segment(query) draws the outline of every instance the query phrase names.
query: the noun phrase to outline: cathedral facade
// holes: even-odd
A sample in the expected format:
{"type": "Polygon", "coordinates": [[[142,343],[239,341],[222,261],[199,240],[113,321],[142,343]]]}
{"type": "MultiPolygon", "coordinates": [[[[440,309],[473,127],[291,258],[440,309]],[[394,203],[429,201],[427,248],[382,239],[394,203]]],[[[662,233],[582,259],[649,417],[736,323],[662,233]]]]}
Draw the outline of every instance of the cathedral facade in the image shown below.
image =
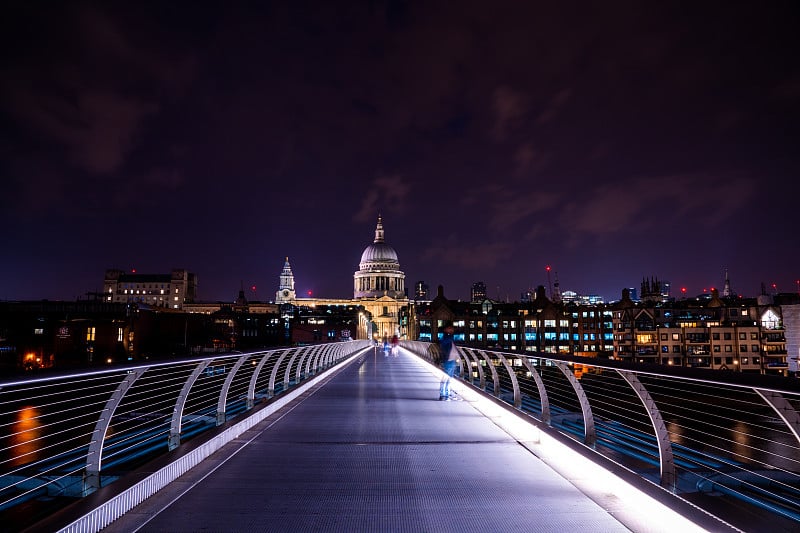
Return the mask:
{"type": "Polygon", "coordinates": [[[376,227],[373,243],[367,246],[362,253],[359,268],[354,274],[354,291],[352,299],[298,298],[295,293],[293,276],[287,256],[280,276],[279,287],[276,293],[275,303],[300,306],[335,305],[360,306],[366,311],[359,321],[357,338],[372,338],[378,341],[397,335],[402,338],[404,334],[400,321],[402,310],[410,304],[405,291],[405,273],[401,270],[396,250],[386,243],[382,219],[379,215],[376,227]]]}

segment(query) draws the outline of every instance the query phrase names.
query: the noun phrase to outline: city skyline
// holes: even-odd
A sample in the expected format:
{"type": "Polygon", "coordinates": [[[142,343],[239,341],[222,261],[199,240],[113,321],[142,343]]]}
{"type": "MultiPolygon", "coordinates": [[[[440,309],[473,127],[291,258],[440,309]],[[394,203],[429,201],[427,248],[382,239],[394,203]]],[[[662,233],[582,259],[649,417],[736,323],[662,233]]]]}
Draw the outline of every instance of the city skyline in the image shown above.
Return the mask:
{"type": "Polygon", "coordinates": [[[653,277],[671,282],[674,297],[722,288],[727,270],[733,291],[744,296],[800,290],[800,245],[793,218],[800,196],[800,68],[796,60],[798,11],[791,2],[658,7],[631,2],[575,8],[536,3],[466,2],[454,11],[448,2],[380,2],[342,7],[325,3],[106,5],[80,1],[52,6],[10,5],[4,18],[0,122],[2,249],[0,300],[76,299],[101,290],[105,269],[159,273],[182,267],[198,275],[198,300],[232,302],[241,287],[263,302],[272,298],[285,256],[290,257],[299,295],[334,298],[352,295],[353,275],[380,213],[409,288],[423,280],[434,294],[441,284],[448,298],[468,300],[473,282],[484,281],[489,298],[517,300],[523,291],[549,285],[547,265],[563,289],[618,300],[622,291],[653,277]]]}

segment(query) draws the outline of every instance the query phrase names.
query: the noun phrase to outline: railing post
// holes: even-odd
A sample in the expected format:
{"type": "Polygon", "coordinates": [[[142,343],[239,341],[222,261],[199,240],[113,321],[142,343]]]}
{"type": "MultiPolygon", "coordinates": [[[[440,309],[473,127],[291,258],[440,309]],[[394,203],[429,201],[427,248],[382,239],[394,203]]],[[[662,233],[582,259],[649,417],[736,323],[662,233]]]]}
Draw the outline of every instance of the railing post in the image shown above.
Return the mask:
{"type": "Polygon", "coordinates": [[[660,412],[651,396],[636,374],[630,371],[617,369],[617,373],[631,386],[644,406],[650,419],[658,444],[660,464],[660,485],[673,492],[676,490],[677,477],[671,443],[667,430],[660,412]]]}
{"type": "Polygon", "coordinates": [[[170,427],[170,433],[168,439],[168,449],[172,450],[176,448],[180,445],[180,435],[182,423],[182,416],[187,397],[192,387],[200,375],[210,363],[210,360],[202,360],[189,376],[183,386],[181,391],[178,396],[174,407],[170,427]]]}
{"type": "Polygon", "coordinates": [[[513,396],[513,403],[515,408],[519,409],[521,406],[521,398],[520,389],[517,377],[511,365],[502,353],[494,352],[499,358],[508,374],[512,384],[513,396]]]}
{"type": "Polygon", "coordinates": [[[219,426],[225,423],[226,417],[226,412],[227,396],[232,382],[237,372],[243,364],[252,354],[245,354],[239,357],[226,377],[225,381],[221,389],[217,407],[216,420],[216,425],[219,426]]]}
{"type": "Polygon", "coordinates": [[[255,404],[255,389],[258,377],[263,367],[270,357],[276,352],[274,350],[266,352],[256,366],[250,380],[247,396],[247,409],[249,410],[253,408],[255,404]]]}
{"type": "Polygon", "coordinates": [[[551,418],[548,394],[541,376],[531,363],[527,355],[522,356],[523,365],[527,368],[535,382],[538,390],[542,412],[541,414],[542,422],[549,426],[551,425],[551,418]]]}
{"type": "Polygon", "coordinates": [[[101,413],[100,417],[97,421],[92,435],[87,453],[87,461],[83,478],[83,495],[85,496],[101,488],[100,470],[105,436],[116,409],[121,402],[124,396],[133,384],[149,367],[144,367],[131,370],[120,383],[110,397],[101,413]]]}
{"type": "Polygon", "coordinates": [[[781,393],[773,391],[759,389],[755,388],[755,392],[768,404],[772,407],[779,417],[783,420],[800,445],[800,416],[790,403],[789,401],[785,399],[781,393]]]}
{"type": "Polygon", "coordinates": [[[581,407],[584,421],[585,435],[584,443],[589,447],[594,448],[596,441],[596,431],[592,412],[590,404],[583,388],[566,363],[559,361],[553,361],[554,365],[561,370],[572,386],[575,392],[581,407]]]}
{"type": "Polygon", "coordinates": [[[268,388],[268,397],[272,398],[275,394],[275,382],[279,367],[281,363],[288,353],[297,350],[295,349],[284,350],[281,354],[272,369],[270,376],[268,388]]]}

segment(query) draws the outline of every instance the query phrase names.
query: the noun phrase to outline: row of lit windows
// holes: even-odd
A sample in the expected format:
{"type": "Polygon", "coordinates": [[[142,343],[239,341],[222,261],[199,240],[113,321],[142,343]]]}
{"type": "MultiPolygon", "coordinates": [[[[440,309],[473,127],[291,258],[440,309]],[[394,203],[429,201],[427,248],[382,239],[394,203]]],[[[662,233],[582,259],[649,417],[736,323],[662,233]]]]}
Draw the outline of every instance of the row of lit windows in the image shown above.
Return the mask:
{"type": "MultiPolygon", "coordinates": [[[[759,357],[743,357],[738,360],[733,357],[725,357],[724,360],[726,365],[737,365],[741,363],[742,366],[756,365],[760,365],[761,361],[759,357]]],[[[671,358],[662,358],[660,363],[667,365],[674,365],[681,366],[682,362],[681,358],[677,357],[671,358]]],[[[692,362],[701,365],[710,365],[711,361],[709,358],[708,362],[705,358],[693,358],[692,362]]],[[[721,366],[723,363],[723,357],[714,357],[713,360],[714,365],[721,366]]]]}
{"type": "MultiPolygon", "coordinates": [[[[147,291],[143,289],[141,290],[137,289],[137,290],[130,289],[130,294],[153,294],[153,292],[151,291],[147,291]]],[[[122,294],[129,294],[128,289],[122,290],[122,294]]],[[[165,290],[164,289],[160,289],[160,294],[165,294],[165,290]]],[[[178,291],[176,288],[176,293],[177,295],[178,291]]]]}
{"type": "MultiPolygon", "coordinates": [[[[94,342],[96,339],[96,327],[91,326],[86,328],[86,342],[94,342]]],[[[118,332],[117,341],[122,343],[123,339],[123,328],[118,328],[118,332]]],[[[132,338],[133,332],[131,332],[131,340],[132,338]]]]}

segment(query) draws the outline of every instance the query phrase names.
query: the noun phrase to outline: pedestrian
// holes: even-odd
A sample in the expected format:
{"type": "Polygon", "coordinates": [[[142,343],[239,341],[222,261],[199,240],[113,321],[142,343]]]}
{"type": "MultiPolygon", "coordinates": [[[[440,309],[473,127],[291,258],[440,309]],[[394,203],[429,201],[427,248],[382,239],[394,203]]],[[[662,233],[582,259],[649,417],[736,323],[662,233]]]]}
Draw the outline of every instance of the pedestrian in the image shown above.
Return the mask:
{"type": "Polygon", "coordinates": [[[440,381],[440,389],[439,400],[448,401],[451,399],[450,390],[450,382],[455,372],[458,356],[458,351],[454,341],[454,329],[453,324],[445,321],[442,336],[439,342],[441,362],[445,374],[440,381]]]}
{"type": "Polygon", "coordinates": [[[385,336],[384,338],[383,347],[384,356],[388,358],[390,350],[390,345],[388,340],[385,336]]]}
{"type": "Polygon", "coordinates": [[[391,340],[391,352],[393,356],[397,357],[399,353],[399,339],[397,335],[394,335],[391,340]]]}

